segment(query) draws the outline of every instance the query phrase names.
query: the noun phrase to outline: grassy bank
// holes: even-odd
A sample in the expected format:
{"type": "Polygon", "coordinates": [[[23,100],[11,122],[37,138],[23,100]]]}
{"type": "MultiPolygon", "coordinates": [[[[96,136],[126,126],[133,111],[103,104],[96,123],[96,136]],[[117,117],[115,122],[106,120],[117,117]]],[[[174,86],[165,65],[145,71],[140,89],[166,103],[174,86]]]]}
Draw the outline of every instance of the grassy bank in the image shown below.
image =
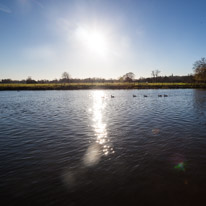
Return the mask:
{"type": "Polygon", "coordinates": [[[69,90],[90,89],[170,89],[191,88],[206,88],[206,83],[68,83],[64,84],[60,83],[53,84],[55,83],[43,84],[15,84],[11,83],[13,84],[0,84],[0,90],[69,90]]]}

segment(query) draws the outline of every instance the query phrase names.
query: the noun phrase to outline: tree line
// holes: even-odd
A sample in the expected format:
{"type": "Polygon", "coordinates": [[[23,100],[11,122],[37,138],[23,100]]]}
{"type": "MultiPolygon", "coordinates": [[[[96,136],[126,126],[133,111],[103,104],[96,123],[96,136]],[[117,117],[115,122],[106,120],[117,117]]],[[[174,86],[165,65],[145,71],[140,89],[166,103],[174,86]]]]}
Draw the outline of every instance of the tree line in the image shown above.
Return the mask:
{"type": "Polygon", "coordinates": [[[117,79],[113,79],[95,78],[86,78],[82,79],[78,78],[72,78],[70,74],[67,72],[63,72],[63,73],[60,79],[48,80],[45,79],[41,80],[37,80],[31,79],[33,78],[29,76],[27,79],[23,80],[1,79],[0,83],[24,83],[28,84],[39,83],[104,83],[125,82],[137,82],[141,83],[145,82],[152,83],[168,83],[172,82],[181,83],[181,82],[185,83],[202,82],[206,83],[206,58],[201,58],[200,60],[196,61],[193,65],[193,74],[190,74],[182,76],[173,75],[173,74],[169,76],[162,76],[160,75],[161,71],[157,69],[151,71],[151,77],[146,77],[148,78],[141,77],[137,79],[135,79],[135,75],[133,72],[129,72],[125,74],[117,79]]]}

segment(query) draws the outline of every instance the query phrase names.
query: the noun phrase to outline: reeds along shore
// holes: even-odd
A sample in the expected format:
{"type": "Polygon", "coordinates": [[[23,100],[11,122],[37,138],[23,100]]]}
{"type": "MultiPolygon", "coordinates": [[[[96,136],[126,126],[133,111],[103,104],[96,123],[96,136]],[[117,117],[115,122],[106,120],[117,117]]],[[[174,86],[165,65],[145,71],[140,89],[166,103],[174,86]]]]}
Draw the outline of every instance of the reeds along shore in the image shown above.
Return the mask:
{"type": "Polygon", "coordinates": [[[176,89],[201,88],[206,89],[206,83],[64,83],[66,84],[61,83],[53,84],[55,83],[43,84],[17,84],[13,83],[9,84],[5,84],[1,83],[0,86],[0,90],[51,90],[69,90],[90,89],[176,89]]]}

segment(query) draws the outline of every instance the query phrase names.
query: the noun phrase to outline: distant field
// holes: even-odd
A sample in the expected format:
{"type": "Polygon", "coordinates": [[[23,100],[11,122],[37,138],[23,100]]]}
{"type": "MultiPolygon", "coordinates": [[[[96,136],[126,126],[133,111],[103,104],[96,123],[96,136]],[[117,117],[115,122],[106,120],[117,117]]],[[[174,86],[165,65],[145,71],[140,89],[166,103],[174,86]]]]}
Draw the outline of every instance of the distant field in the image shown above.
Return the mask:
{"type": "Polygon", "coordinates": [[[9,84],[5,84],[1,83],[0,86],[0,90],[67,90],[88,89],[162,89],[183,88],[206,88],[206,83],[64,83],[66,84],[61,83],[57,83],[39,84],[12,84],[14,83],[9,84]]]}

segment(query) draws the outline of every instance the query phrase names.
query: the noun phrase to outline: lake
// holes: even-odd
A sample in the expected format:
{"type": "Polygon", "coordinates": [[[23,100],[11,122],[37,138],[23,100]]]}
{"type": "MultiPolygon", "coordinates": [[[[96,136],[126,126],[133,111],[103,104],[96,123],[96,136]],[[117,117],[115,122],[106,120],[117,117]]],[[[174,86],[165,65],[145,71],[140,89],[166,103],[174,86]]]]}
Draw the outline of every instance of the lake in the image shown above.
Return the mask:
{"type": "Polygon", "coordinates": [[[51,91],[0,91],[0,205],[131,205],[199,205],[206,200],[206,90],[186,89],[169,90],[107,90],[51,91]],[[157,97],[166,93],[169,97],[157,97]]]}

